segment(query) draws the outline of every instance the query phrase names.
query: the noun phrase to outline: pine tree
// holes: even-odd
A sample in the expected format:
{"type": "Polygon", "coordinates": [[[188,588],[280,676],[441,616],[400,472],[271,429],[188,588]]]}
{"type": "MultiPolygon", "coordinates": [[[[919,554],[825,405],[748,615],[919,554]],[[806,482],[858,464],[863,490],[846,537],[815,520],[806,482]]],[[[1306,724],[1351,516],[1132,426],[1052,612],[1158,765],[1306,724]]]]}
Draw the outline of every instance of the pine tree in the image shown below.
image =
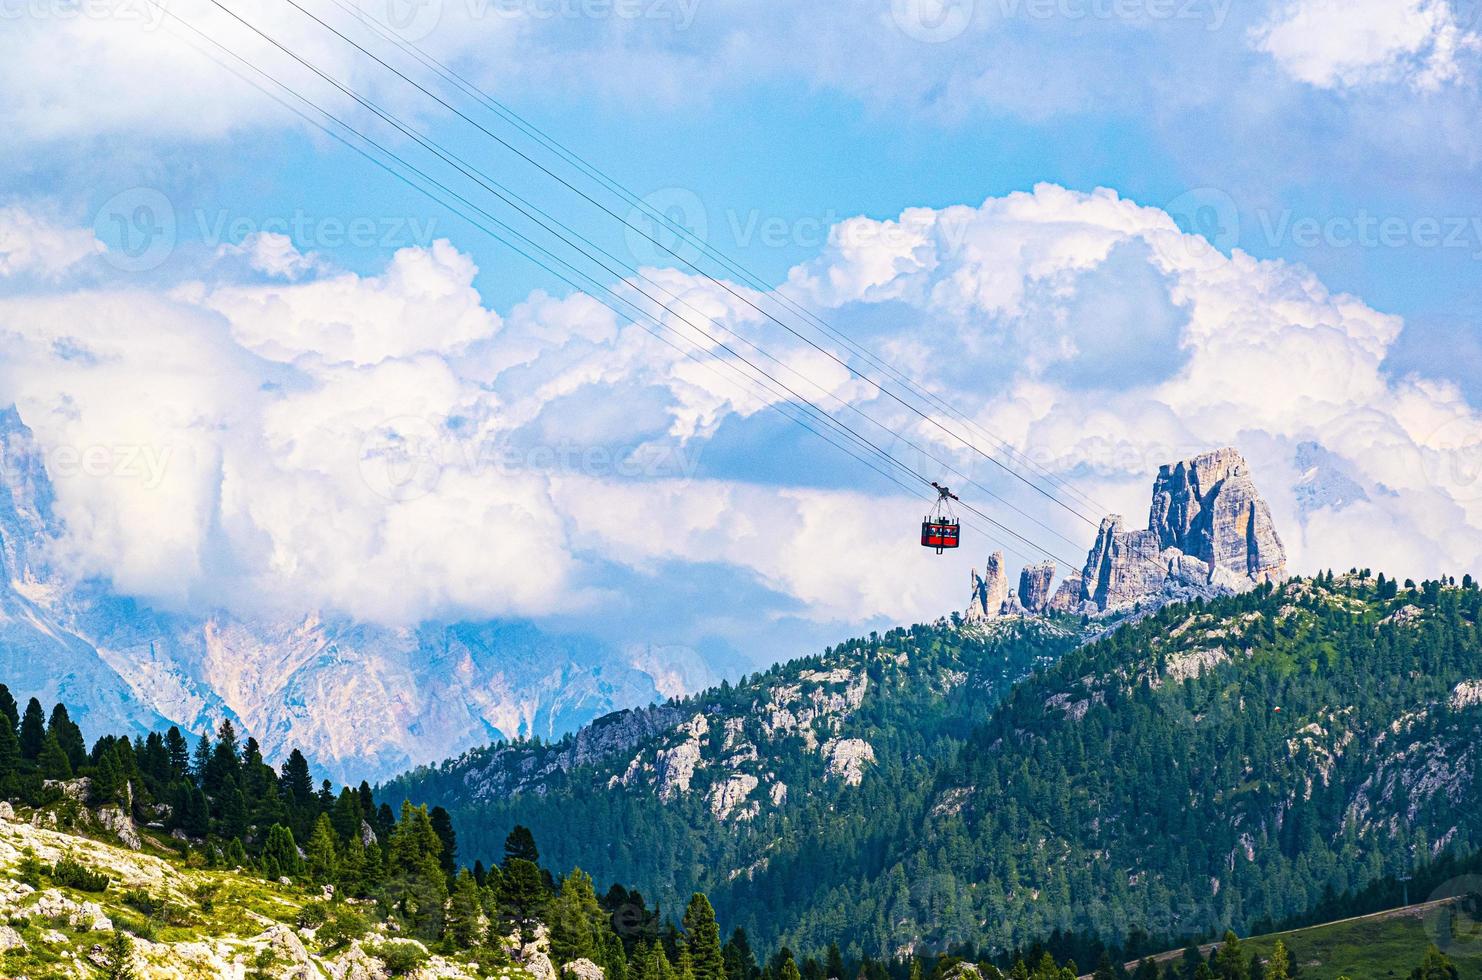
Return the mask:
{"type": "Polygon", "coordinates": [[[328,815],[320,814],[307,844],[305,861],[308,874],[315,882],[330,883],[337,880],[339,868],[337,836],[328,815]]]}
{"type": "Polygon", "coordinates": [[[13,726],[0,719],[0,792],[8,796],[12,791],[13,781],[20,771],[21,753],[19,741],[13,726]]]}
{"type": "Polygon", "coordinates": [[[483,937],[482,909],[478,884],[466,867],[457,874],[449,903],[447,922],[448,933],[454,944],[462,948],[473,948],[481,942],[483,937]]]}
{"type": "Polygon", "coordinates": [[[539,865],[539,855],[533,835],[527,827],[520,825],[516,825],[507,836],[504,843],[504,864],[507,866],[511,860],[523,860],[535,865],[539,865]]]}
{"type": "Polygon", "coordinates": [[[283,877],[294,877],[301,873],[301,865],[292,831],[280,824],[275,824],[269,828],[260,860],[260,864],[265,877],[272,879],[283,877]]]}
{"type": "Polygon", "coordinates": [[[247,832],[249,825],[249,811],[245,796],[237,786],[234,780],[228,779],[222,793],[222,801],[220,805],[220,831],[223,837],[235,839],[243,837],[247,832]]]}
{"type": "Polygon", "coordinates": [[[189,757],[188,743],[176,726],[170,726],[164,737],[164,747],[168,756],[169,780],[174,781],[182,778],[188,773],[189,757]]]}
{"type": "Polygon", "coordinates": [[[68,757],[69,764],[74,771],[83,768],[88,762],[88,756],[84,739],[80,729],[71,719],[64,704],[57,702],[54,707],[49,718],[47,730],[56,736],[59,744],[68,757]]]}
{"type": "Polygon", "coordinates": [[[433,939],[441,933],[448,890],[447,878],[438,860],[443,843],[433,829],[426,805],[414,806],[404,800],[401,817],[390,835],[387,882],[385,886],[389,903],[403,918],[415,934],[433,939]]]}
{"type": "Polygon", "coordinates": [[[38,757],[38,768],[43,779],[54,780],[64,780],[72,778],[73,772],[70,762],[54,733],[46,733],[43,738],[43,746],[38,757]]]}
{"type": "Polygon", "coordinates": [[[685,935],[685,945],[690,954],[695,980],[726,980],[726,971],[721,949],[720,935],[713,908],[704,894],[694,893],[683,916],[682,924],[685,935]]]}
{"type": "Polygon", "coordinates": [[[20,717],[17,704],[12,694],[6,685],[0,683],[0,718],[7,719],[13,732],[19,723],[20,717]]]}
{"type": "Polygon", "coordinates": [[[559,894],[547,905],[545,915],[550,932],[550,946],[552,959],[558,966],[582,958],[597,960],[599,953],[599,929],[607,918],[596,897],[591,877],[579,869],[574,869],[563,881],[559,894]]]}
{"type": "Polygon", "coordinates": [[[442,806],[433,806],[429,816],[431,826],[441,842],[442,847],[439,860],[444,872],[451,878],[457,867],[456,860],[456,836],[450,815],[442,806]]]}
{"type": "Polygon", "coordinates": [[[1431,945],[1426,953],[1421,965],[1412,971],[1410,975],[1410,980],[1458,980],[1458,970],[1450,960],[1435,945],[1431,945]]]}
{"type": "Polygon", "coordinates": [[[784,952],[787,954],[782,962],[780,970],[778,974],[778,980],[801,980],[801,973],[789,950],[784,952]]]}
{"type": "Polygon", "coordinates": [[[1283,941],[1277,940],[1271,956],[1265,965],[1264,976],[1266,980],[1291,980],[1291,967],[1289,954],[1283,941]]]}
{"type": "Polygon", "coordinates": [[[341,790],[332,812],[331,819],[336,833],[342,841],[348,842],[352,838],[358,838],[363,817],[360,795],[346,787],[341,790]]]}
{"type": "Polygon", "coordinates": [[[845,980],[845,967],[840,949],[836,942],[830,942],[827,951],[825,966],[825,976],[831,980],[845,980]]]}
{"type": "Polygon", "coordinates": [[[507,858],[502,875],[499,897],[501,907],[508,912],[516,922],[522,925],[534,920],[545,902],[546,894],[539,868],[533,862],[520,858],[507,858]]]}
{"type": "Polygon", "coordinates": [[[203,788],[207,786],[208,773],[212,752],[211,742],[208,736],[202,735],[197,743],[192,759],[191,774],[194,778],[197,785],[203,788]]]}
{"type": "Polygon", "coordinates": [[[343,845],[340,863],[338,885],[346,892],[353,895],[363,895],[367,887],[366,875],[367,861],[367,850],[359,834],[355,834],[343,845]]]}
{"type": "Polygon", "coordinates": [[[1227,931],[1220,946],[1211,958],[1210,963],[1214,976],[1222,980],[1248,980],[1248,959],[1237,935],[1232,931],[1227,931]]]}
{"type": "Polygon", "coordinates": [[[34,696],[28,702],[19,727],[19,740],[22,759],[32,761],[38,760],[45,742],[45,717],[40,703],[34,696]]]}
{"type": "Polygon", "coordinates": [[[103,975],[107,980],[136,980],[137,975],[133,968],[133,944],[132,937],[121,929],[115,928],[112,938],[107,946],[106,965],[103,975]]]}
{"type": "Polygon", "coordinates": [[[291,752],[281,767],[280,786],[281,795],[290,806],[307,807],[313,802],[314,794],[312,779],[307,760],[296,747],[291,752]]]}
{"type": "Polygon", "coordinates": [[[114,753],[110,750],[103,753],[91,777],[90,792],[93,802],[100,804],[107,804],[117,802],[122,794],[123,778],[116,762],[114,753]]]}
{"type": "Polygon", "coordinates": [[[749,943],[749,939],[744,929],[737,927],[723,949],[723,956],[726,968],[727,980],[759,980],[761,972],[749,943]]]}

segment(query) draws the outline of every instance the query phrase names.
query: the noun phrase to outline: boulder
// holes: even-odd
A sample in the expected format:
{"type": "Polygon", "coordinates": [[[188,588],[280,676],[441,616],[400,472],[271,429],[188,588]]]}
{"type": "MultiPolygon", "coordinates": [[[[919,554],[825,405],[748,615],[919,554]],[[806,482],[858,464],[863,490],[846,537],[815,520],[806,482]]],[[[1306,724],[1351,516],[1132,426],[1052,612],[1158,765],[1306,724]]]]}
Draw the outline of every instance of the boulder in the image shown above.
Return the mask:
{"type": "Polygon", "coordinates": [[[319,974],[303,943],[293,929],[285,925],[279,924],[271,927],[257,937],[258,941],[271,951],[278,964],[274,969],[273,975],[284,980],[315,980],[319,974]]]}
{"type": "MultiPolygon", "coordinates": [[[[1089,604],[1084,593],[1084,581],[1078,571],[1067,577],[1056,591],[1046,607],[1050,611],[1071,615],[1080,615],[1086,612],[1089,604]]],[[[1089,608],[1094,611],[1094,605],[1089,608]]]]}
{"type": "Polygon", "coordinates": [[[338,957],[323,964],[333,980],[385,980],[387,973],[382,962],[366,953],[359,941],[355,940],[345,952],[338,957]]]}
{"type": "Polygon", "coordinates": [[[109,805],[99,809],[96,814],[99,824],[112,833],[127,847],[133,850],[140,850],[143,845],[133,821],[123,809],[116,805],[109,805]]]}
{"type": "Polygon", "coordinates": [[[525,968],[535,980],[556,980],[556,972],[546,952],[536,952],[523,962],[525,968]]]}
{"type": "Polygon", "coordinates": [[[575,980],[604,980],[604,969],[587,958],[583,957],[566,964],[562,968],[562,973],[566,976],[571,977],[575,980]]]}

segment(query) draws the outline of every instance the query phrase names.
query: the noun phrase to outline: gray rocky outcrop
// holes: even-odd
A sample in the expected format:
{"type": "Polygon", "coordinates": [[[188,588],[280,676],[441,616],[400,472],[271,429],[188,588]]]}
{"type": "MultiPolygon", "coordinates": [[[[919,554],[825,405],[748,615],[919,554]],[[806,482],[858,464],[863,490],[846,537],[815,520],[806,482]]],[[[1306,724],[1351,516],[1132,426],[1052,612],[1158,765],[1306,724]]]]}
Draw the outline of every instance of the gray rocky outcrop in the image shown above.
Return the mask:
{"type": "Polygon", "coordinates": [[[1255,487],[1246,462],[1234,448],[1224,448],[1161,468],[1155,482],[1148,528],[1157,535],[1160,549],[1175,549],[1205,563],[1210,570],[1221,569],[1260,583],[1284,577],[1285,552],[1266,503],[1255,487]]]}
{"type": "Polygon", "coordinates": [[[1008,595],[1000,552],[994,554],[983,577],[973,574],[973,592],[965,619],[976,624],[1005,615],[1051,612],[1094,616],[1125,611],[1138,605],[1245,591],[1285,576],[1285,551],[1267,505],[1256,488],[1245,459],[1234,449],[1225,448],[1161,467],[1154,482],[1147,529],[1128,529],[1121,515],[1109,515],[1102,520],[1082,571],[1067,578],[1052,594],[1054,563],[1030,565],[1021,572],[1018,594],[1008,595]]]}
{"type": "Polygon", "coordinates": [[[1051,588],[1056,570],[1054,561],[1045,561],[1027,566],[1021,571],[1018,592],[1018,598],[1025,611],[1036,614],[1044,611],[1051,599],[1051,588]]]}
{"type": "Polygon", "coordinates": [[[604,969],[588,958],[583,957],[563,965],[561,969],[562,974],[575,980],[604,980],[604,969]]]}
{"type": "Polygon", "coordinates": [[[974,570],[971,577],[972,594],[966,616],[968,621],[978,623],[997,618],[1002,614],[1003,606],[1009,595],[1008,578],[1002,551],[995,551],[988,559],[982,577],[974,570]]]}
{"type": "Polygon", "coordinates": [[[1079,615],[1084,611],[1085,600],[1083,598],[1083,580],[1079,572],[1072,572],[1061,584],[1048,603],[1047,611],[1079,615]]]}

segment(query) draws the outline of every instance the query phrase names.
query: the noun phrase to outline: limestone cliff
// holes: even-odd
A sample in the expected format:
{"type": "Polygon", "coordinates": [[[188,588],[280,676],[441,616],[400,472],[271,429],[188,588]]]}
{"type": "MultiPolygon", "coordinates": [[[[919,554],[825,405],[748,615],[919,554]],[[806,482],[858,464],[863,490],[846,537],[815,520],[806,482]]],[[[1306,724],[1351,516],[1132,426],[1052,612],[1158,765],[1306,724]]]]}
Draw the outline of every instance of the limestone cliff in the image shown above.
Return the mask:
{"type": "Polygon", "coordinates": [[[1052,594],[1055,565],[1048,562],[1027,566],[1021,573],[1017,595],[1008,594],[1001,553],[991,557],[984,577],[973,574],[973,593],[965,619],[976,624],[1004,615],[1047,612],[1095,616],[1122,611],[1142,603],[1242,591],[1285,576],[1285,552],[1267,505],[1253,483],[1246,460],[1233,448],[1225,448],[1161,467],[1154,482],[1147,529],[1128,530],[1120,514],[1103,518],[1082,571],[1067,578],[1052,594]]]}
{"type": "Polygon", "coordinates": [[[1082,574],[1079,611],[1095,614],[1117,611],[1148,600],[1243,591],[1285,576],[1285,552],[1267,505],[1255,487],[1245,459],[1233,448],[1225,448],[1161,467],[1154,483],[1147,530],[1126,530],[1119,515],[1104,518],[1082,574]]]}
{"type": "Polygon", "coordinates": [[[972,592],[966,617],[971,622],[982,622],[999,617],[1008,598],[1008,578],[1003,553],[996,550],[987,560],[983,576],[979,576],[975,570],[972,574],[972,592]]]}
{"type": "Polygon", "coordinates": [[[1021,572],[1018,593],[1020,603],[1028,613],[1041,613],[1047,606],[1051,597],[1051,587],[1057,567],[1053,561],[1045,561],[1027,566],[1021,572]]]}

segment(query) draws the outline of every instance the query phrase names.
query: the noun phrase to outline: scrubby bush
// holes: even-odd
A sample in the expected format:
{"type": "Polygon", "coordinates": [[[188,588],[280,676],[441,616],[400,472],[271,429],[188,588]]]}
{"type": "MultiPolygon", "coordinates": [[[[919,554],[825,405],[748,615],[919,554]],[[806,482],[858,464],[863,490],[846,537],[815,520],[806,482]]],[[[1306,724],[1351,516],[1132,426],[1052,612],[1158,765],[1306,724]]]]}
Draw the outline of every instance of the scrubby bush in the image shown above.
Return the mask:
{"type": "Polygon", "coordinates": [[[339,905],[330,911],[327,921],[317,929],[316,935],[327,950],[343,946],[365,935],[369,927],[366,918],[353,908],[345,905],[339,905]]]}
{"type": "Polygon", "coordinates": [[[69,858],[62,858],[56,862],[49,875],[56,884],[88,892],[104,892],[112,880],[105,874],[92,870],[69,858]]]}
{"type": "Polygon", "coordinates": [[[320,901],[306,903],[300,910],[297,917],[298,928],[317,929],[325,923],[329,916],[327,903],[320,901]]]}
{"type": "Polygon", "coordinates": [[[373,956],[381,960],[389,974],[393,976],[404,976],[410,974],[428,959],[428,954],[421,946],[410,942],[402,943],[385,943],[366,950],[373,956]]]}

